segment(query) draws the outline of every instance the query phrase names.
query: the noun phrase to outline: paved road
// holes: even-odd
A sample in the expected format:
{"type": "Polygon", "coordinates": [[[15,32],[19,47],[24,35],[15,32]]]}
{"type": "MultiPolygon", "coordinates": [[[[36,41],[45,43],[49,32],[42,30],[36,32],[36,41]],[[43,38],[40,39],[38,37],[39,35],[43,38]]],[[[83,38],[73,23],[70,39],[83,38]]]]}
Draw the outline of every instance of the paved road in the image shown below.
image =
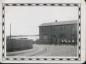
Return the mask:
{"type": "Polygon", "coordinates": [[[34,44],[33,47],[34,45],[33,49],[26,50],[15,52],[7,53],[7,55],[14,56],[76,56],[77,54],[77,46],[73,46],[67,45],[69,46],[65,45],[60,45],[62,46],[56,45],[40,45],[34,44]]]}
{"type": "Polygon", "coordinates": [[[29,56],[33,56],[40,52],[44,50],[46,48],[41,47],[38,45],[34,44],[32,49],[23,50],[21,51],[9,52],[8,51],[7,56],[18,56],[16,55],[21,56],[23,55],[26,56],[28,55],[29,56]]]}

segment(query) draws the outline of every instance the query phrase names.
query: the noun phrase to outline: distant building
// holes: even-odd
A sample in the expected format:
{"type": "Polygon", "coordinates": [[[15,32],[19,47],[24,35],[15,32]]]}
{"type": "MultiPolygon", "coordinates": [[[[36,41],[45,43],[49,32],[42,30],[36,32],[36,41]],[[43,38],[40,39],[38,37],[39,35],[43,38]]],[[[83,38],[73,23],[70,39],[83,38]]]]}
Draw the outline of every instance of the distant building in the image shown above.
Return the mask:
{"type": "Polygon", "coordinates": [[[77,21],[66,21],[62,22],[56,22],[48,23],[44,23],[39,26],[39,30],[40,42],[42,44],[77,44],[77,21]]]}

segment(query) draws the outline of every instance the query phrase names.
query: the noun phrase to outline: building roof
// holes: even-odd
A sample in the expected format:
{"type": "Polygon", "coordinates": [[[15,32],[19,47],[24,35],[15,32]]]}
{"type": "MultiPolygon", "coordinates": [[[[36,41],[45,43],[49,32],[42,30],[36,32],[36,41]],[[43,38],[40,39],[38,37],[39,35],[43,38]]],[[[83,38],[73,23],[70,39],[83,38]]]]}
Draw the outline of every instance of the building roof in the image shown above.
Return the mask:
{"type": "Polygon", "coordinates": [[[70,24],[75,24],[79,22],[77,21],[61,21],[57,22],[54,22],[44,23],[39,26],[47,26],[58,25],[70,24]]]}

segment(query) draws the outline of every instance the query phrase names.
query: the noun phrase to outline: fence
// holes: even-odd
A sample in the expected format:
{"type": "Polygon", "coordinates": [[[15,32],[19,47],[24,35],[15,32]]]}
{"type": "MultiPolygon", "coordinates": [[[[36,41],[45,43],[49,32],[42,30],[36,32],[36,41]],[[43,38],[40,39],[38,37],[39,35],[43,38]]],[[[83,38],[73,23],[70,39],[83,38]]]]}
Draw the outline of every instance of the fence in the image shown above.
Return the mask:
{"type": "Polygon", "coordinates": [[[30,40],[21,38],[17,39],[13,38],[7,38],[6,41],[6,46],[7,52],[17,51],[26,49],[30,49],[33,48],[33,40],[30,40]]]}

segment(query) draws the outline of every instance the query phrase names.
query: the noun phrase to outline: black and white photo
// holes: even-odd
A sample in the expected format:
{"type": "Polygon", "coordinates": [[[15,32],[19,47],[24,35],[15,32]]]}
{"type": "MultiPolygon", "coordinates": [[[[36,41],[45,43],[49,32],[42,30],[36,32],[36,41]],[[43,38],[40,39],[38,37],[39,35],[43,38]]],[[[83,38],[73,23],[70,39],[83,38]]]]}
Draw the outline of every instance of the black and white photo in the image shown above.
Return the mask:
{"type": "MultiPolygon", "coordinates": [[[[72,57],[72,56],[76,57],[78,56],[77,51],[78,39],[79,31],[78,27],[79,29],[78,11],[78,4],[75,5],[77,6],[70,6],[72,7],[66,6],[50,6],[49,5],[51,4],[45,4],[49,6],[45,6],[41,6],[43,4],[40,4],[40,6],[36,6],[35,5],[34,3],[33,6],[25,6],[27,7],[21,6],[9,6],[5,7],[5,17],[6,39],[6,51],[7,56],[58,56],[67,56],[72,57]]],[[[57,5],[56,3],[55,5],[57,5]]]]}
{"type": "Polygon", "coordinates": [[[80,1],[78,3],[70,2],[71,3],[66,2],[62,2],[58,1],[57,3],[53,2],[55,3],[50,2],[46,3],[36,3],[38,2],[32,3],[19,3],[21,2],[15,3],[17,2],[9,3],[2,3],[2,23],[2,41],[1,45],[2,45],[1,51],[2,57],[2,61],[8,61],[8,62],[13,60],[14,61],[18,61],[18,60],[26,62],[25,61],[32,63],[32,62],[35,63],[36,61],[41,62],[46,61],[43,63],[49,62],[53,63],[60,62],[60,61],[65,62],[67,61],[71,63],[72,62],[84,61],[85,39],[85,33],[84,35],[85,29],[84,15],[81,15],[85,13],[81,10],[84,10],[82,6],[83,6],[80,1]]]}

